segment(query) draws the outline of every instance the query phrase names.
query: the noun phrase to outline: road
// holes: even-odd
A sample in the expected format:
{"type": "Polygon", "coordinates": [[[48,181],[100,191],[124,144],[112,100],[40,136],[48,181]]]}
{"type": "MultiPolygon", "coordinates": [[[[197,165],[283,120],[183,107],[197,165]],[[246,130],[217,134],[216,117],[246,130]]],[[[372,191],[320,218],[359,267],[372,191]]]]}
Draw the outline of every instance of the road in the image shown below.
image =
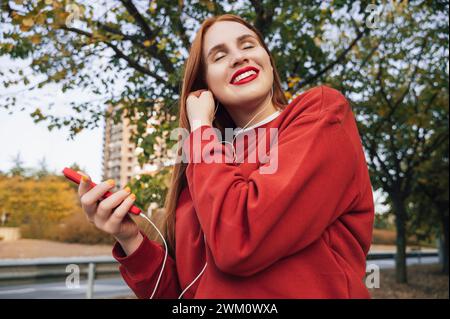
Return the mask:
{"type": "MultiPolygon", "coordinates": [[[[0,299],[82,299],[86,298],[86,281],[80,281],[79,287],[71,288],[67,288],[64,280],[59,282],[9,286],[0,286],[0,299]]],[[[94,291],[94,298],[112,298],[120,296],[125,296],[134,295],[133,293],[125,283],[121,277],[116,278],[100,279],[95,280],[94,291]]]]}
{"type": "MultiPolygon", "coordinates": [[[[84,299],[86,296],[86,282],[80,282],[79,288],[67,288],[64,281],[61,282],[36,284],[28,285],[0,286],[0,299],[84,299]]],[[[94,298],[112,298],[122,296],[134,296],[133,292],[130,290],[121,277],[116,278],[104,279],[99,279],[95,281],[94,292],[94,298]]],[[[368,260],[367,265],[375,264],[381,269],[395,268],[395,261],[391,259],[385,259],[383,260],[368,260]]],[[[438,263],[438,257],[421,257],[420,263],[425,264],[431,264],[438,263]]],[[[418,264],[420,259],[416,257],[411,257],[406,260],[408,265],[418,264]]]]}

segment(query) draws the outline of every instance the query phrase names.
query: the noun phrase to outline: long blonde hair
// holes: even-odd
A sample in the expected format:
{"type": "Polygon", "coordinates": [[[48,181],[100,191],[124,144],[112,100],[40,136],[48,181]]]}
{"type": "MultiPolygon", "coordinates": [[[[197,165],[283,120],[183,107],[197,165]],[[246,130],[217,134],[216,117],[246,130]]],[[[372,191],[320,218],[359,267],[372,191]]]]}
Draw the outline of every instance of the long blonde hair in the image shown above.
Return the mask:
{"type": "MultiPolygon", "coordinates": [[[[268,54],[273,68],[273,76],[274,80],[272,102],[277,108],[282,109],[287,105],[287,100],[282,89],[280,79],[275,65],[274,60],[259,31],[249,23],[240,17],[232,14],[225,14],[208,18],[204,21],[196,35],[189,52],[189,56],[184,65],[182,88],[179,105],[179,128],[190,131],[190,126],[186,111],[186,100],[189,94],[193,91],[207,88],[205,77],[205,65],[202,53],[203,39],[206,32],[215,22],[224,21],[232,21],[240,23],[255,32],[258,37],[259,42],[264,48],[268,54]]],[[[165,214],[163,223],[164,227],[163,231],[169,248],[169,254],[175,259],[175,218],[178,199],[181,192],[187,184],[185,172],[188,163],[179,162],[174,165],[169,188],[165,201],[164,210],[165,214]]],[[[223,133],[225,128],[235,128],[236,126],[232,119],[224,107],[220,106],[217,111],[213,126],[217,128],[223,133]]]]}

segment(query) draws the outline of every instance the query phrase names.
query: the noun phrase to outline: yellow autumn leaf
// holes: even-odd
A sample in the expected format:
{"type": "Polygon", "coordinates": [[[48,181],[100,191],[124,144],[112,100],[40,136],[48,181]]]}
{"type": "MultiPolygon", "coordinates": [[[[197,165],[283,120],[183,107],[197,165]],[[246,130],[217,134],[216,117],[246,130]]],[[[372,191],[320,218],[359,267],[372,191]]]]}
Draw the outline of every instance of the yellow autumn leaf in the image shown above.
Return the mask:
{"type": "Polygon", "coordinates": [[[284,92],[285,97],[289,100],[291,99],[292,95],[290,92],[286,91],[287,92],[284,92]]]}
{"type": "Polygon", "coordinates": [[[64,22],[65,22],[66,18],[68,17],[70,13],[66,12],[61,12],[57,14],[57,20],[64,22]]]}
{"type": "Polygon", "coordinates": [[[34,22],[32,18],[26,18],[22,20],[22,25],[24,25],[26,27],[30,27],[34,25],[34,22]]]}
{"type": "Polygon", "coordinates": [[[45,24],[46,20],[46,16],[43,14],[41,14],[37,16],[36,19],[36,24],[43,25],[45,24]]]}
{"type": "Polygon", "coordinates": [[[300,77],[296,76],[294,77],[289,77],[288,80],[288,87],[290,88],[295,87],[293,86],[301,80],[300,77]]]}
{"type": "Polygon", "coordinates": [[[13,51],[12,50],[14,47],[14,45],[10,43],[6,43],[8,44],[4,44],[4,48],[5,47],[7,52],[13,51]]]}
{"type": "Polygon", "coordinates": [[[20,20],[20,18],[22,18],[21,14],[20,16],[16,11],[14,11],[10,14],[12,15],[12,19],[15,21],[20,20]]]}
{"type": "Polygon", "coordinates": [[[30,39],[33,44],[39,44],[41,41],[41,36],[37,34],[33,35],[30,39]]]}
{"type": "Polygon", "coordinates": [[[53,0],[45,0],[45,4],[48,5],[52,4],[53,2],[53,0]]]}
{"type": "Polygon", "coordinates": [[[51,1],[52,5],[54,9],[58,9],[58,8],[62,7],[62,4],[57,1],[51,1]]]}
{"type": "Polygon", "coordinates": [[[26,26],[22,24],[21,26],[20,24],[20,29],[22,32],[26,32],[30,30],[30,27],[26,26]]]}
{"type": "Polygon", "coordinates": [[[145,47],[149,47],[151,45],[151,41],[149,40],[145,40],[143,43],[143,44],[145,47]]]}
{"type": "Polygon", "coordinates": [[[320,38],[319,37],[315,37],[314,40],[314,42],[316,46],[320,46],[322,42],[320,38]]]}
{"type": "Polygon", "coordinates": [[[379,110],[378,113],[380,116],[381,117],[385,117],[387,114],[387,110],[384,108],[383,108],[379,110]]]}
{"type": "Polygon", "coordinates": [[[165,38],[163,38],[157,45],[158,50],[160,50],[161,51],[165,49],[167,43],[167,39],[165,38]]]}
{"type": "Polygon", "coordinates": [[[152,1],[149,8],[150,13],[153,14],[155,13],[157,6],[156,2],[154,1],[152,1]]]}
{"type": "Polygon", "coordinates": [[[209,11],[214,11],[215,9],[215,3],[211,1],[207,1],[207,2],[206,4],[209,11]]]}

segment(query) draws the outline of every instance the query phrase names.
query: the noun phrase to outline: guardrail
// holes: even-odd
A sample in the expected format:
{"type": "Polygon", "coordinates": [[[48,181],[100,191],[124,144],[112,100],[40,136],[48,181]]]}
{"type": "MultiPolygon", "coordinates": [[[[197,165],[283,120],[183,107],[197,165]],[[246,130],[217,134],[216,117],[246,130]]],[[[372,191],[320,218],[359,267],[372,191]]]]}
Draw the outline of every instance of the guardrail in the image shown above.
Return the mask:
{"type": "MultiPolygon", "coordinates": [[[[394,259],[396,254],[396,253],[375,252],[370,252],[372,253],[369,253],[366,259],[367,260],[373,260],[390,259],[394,259]]],[[[431,252],[416,251],[412,252],[409,252],[405,255],[409,258],[414,257],[420,258],[425,257],[438,257],[438,252],[431,252]]]]}
{"type": "Polygon", "coordinates": [[[93,256],[91,257],[60,257],[44,258],[22,259],[4,259],[0,260],[0,286],[16,284],[37,283],[48,282],[67,278],[75,269],[80,279],[87,279],[86,299],[93,299],[95,279],[110,277],[119,275],[119,264],[113,257],[107,256],[93,256]]]}
{"type": "MultiPolygon", "coordinates": [[[[80,278],[87,279],[86,299],[93,298],[95,279],[120,275],[119,268],[119,264],[112,256],[95,256],[91,257],[63,257],[47,258],[25,259],[4,259],[0,260],[0,286],[15,284],[34,283],[48,281],[55,281],[55,279],[66,279],[71,274],[68,270],[73,269],[73,265],[78,266],[80,278]]],[[[376,252],[372,252],[367,255],[367,260],[395,259],[395,253],[376,252]]],[[[438,252],[429,252],[416,251],[407,253],[407,257],[434,257],[438,256],[438,252]]]]}

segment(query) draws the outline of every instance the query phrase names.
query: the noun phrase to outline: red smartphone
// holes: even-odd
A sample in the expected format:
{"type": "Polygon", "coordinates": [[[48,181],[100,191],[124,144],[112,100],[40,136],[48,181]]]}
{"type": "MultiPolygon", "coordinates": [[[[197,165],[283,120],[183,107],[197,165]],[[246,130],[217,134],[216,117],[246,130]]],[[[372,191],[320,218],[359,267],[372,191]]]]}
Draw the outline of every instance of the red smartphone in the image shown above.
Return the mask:
{"type": "MultiPolygon", "coordinates": [[[[63,173],[65,177],[74,182],[78,184],[80,184],[81,178],[81,174],[77,173],[77,172],[67,167],[63,169],[63,173]]],[[[137,215],[141,214],[141,209],[140,209],[134,205],[130,208],[129,213],[130,213],[137,215]]],[[[107,198],[113,194],[112,192],[107,191],[103,196],[103,198],[107,198]]],[[[98,185],[91,181],[90,181],[91,188],[98,185]]]]}

